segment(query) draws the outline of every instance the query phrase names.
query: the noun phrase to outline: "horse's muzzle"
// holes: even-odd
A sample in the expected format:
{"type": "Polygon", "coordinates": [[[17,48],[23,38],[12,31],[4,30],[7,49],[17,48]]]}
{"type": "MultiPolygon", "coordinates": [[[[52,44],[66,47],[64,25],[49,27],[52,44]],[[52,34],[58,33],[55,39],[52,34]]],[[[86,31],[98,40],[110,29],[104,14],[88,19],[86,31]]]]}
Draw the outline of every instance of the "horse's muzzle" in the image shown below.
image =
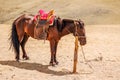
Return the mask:
{"type": "Polygon", "coordinates": [[[84,46],[86,43],[86,38],[79,38],[80,45],[84,46]]]}

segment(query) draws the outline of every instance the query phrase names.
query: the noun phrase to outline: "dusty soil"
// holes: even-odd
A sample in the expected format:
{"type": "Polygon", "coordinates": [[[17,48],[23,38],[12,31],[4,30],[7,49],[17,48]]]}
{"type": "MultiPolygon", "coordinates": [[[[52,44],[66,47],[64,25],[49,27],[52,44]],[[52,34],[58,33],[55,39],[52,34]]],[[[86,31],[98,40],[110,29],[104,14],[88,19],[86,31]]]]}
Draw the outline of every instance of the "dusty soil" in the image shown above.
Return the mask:
{"type": "MultiPolygon", "coordinates": [[[[52,67],[48,65],[50,60],[50,52],[49,43],[47,40],[45,44],[44,45],[44,41],[40,41],[30,38],[28,42],[27,41],[26,49],[28,54],[30,58],[30,60],[26,61],[21,59],[21,62],[19,63],[15,62],[14,59],[14,54],[13,52],[8,50],[9,48],[9,44],[8,37],[10,29],[10,26],[8,25],[0,25],[1,28],[0,31],[3,34],[0,34],[1,38],[0,43],[0,80],[42,80],[69,80],[95,80],[119,80],[120,78],[120,31],[120,25],[88,25],[86,26],[87,38],[87,43],[84,47],[84,49],[85,55],[87,60],[89,60],[88,64],[90,64],[92,66],[92,70],[89,66],[90,65],[85,64],[84,61],[81,51],[81,49],[79,46],[79,52],[77,70],[78,74],[71,74],[73,67],[73,63],[74,45],[74,38],[71,34],[62,38],[60,41],[58,48],[57,56],[59,63],[59,65],[52,67]],[[102,58],[102,60],[100,60],[98,59],[102,58]]],[[[22,51],[21,54],[22,56],[22,51]]]]}
{"type": "MultiPolygon", "coordinates": [[[[48,1],[44,0],[9,0],[3,1],[5,0],[0,0],[0,54],[0,80],[120,80],[120,13],[120,8],[119,10],[120,1],[118,0],[72,0],[74,1],[66,0],[52,0],[48,1]],[[16,62],[15,61],[14,56],[14,52],[12,52],[9,48],[9,40],[8,40],[12,23],[14,19],[20,15],[25,13],[30,14],[36,14],[39,9],[44,9],[48,12],[51,8],[55,10],[55,14],[58,15],[63,18],[81,19],[85,22],[86,26],[87,44],[83,47],[88,64],[84,64],[84,60],[82,55],[80,45],[79,48],[78,57],[77,74],[71,74],[73,67],[74,42],[74,38],[71,34],[66,36],[61,39],[58,46],[57,57],[58,60],[60,64],[54,67],[49,66],[50,56],[50,48],[49,43],[47,40],[44,44],[44,41],[40,41],[30,38],[29,39],[26,45],[26,49],[30,58],[31,59],[26,61],[21,58],[20,63],[16,62]],[[92,68],[89,67],[91,66],[92,68]]],[[[21,54],[22,56],[22,51],[21,54]]]]}

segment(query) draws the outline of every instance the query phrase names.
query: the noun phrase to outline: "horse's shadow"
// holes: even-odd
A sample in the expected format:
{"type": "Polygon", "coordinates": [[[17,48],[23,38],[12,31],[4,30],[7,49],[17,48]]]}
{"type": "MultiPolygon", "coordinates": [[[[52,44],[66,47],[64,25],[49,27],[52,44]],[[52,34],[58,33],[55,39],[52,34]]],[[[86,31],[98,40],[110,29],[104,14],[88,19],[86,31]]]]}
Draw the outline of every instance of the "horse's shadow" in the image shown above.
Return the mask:
{"type": "Polygon", "coordinates": [[[6,65],[16,67],[21,69],[34,70],[38,71],[43,73],[56,75],[59,76],[71,74],[71,72],[70,71],[66,72],[60,71],[55,71],[51,70],[47,67],[49,67],[49,65],[44,65],[36,63],[20,62],[12,61],[0,61],[1,66],[2,65],[6,65]]]}

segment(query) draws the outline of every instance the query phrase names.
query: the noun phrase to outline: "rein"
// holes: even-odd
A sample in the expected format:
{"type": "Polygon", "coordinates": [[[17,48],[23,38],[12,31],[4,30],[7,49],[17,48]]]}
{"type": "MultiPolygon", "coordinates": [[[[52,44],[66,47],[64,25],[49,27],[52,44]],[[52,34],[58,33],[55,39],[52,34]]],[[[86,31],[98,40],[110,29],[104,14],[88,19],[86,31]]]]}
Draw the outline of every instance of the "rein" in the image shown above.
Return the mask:
{"type": "Polygon", "coordinates": [[[77,30],[77,25],[75,25],[79,22],[75,21],[74,20],[75,30],[75,36],[78,36],[78,38],[86,38],[86,36],[82,36],[78,35],[77,30]]]}

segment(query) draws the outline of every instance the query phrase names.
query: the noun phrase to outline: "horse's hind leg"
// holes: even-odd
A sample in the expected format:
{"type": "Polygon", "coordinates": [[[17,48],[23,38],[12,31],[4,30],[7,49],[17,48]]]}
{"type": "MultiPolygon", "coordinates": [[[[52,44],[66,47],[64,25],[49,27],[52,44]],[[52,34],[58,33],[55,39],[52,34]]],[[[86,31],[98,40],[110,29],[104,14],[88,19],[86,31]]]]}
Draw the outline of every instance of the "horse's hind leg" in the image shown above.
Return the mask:
{"type": "Polygon", "coordinates": [[[30,59],[29,58],[26,53],[25,49],[25,45],[29,37],[29,36],[25,34],[23,39],[21,43],[20,43],[22,50],[23,54],[22,58],[26,60],[30,59]]]}

